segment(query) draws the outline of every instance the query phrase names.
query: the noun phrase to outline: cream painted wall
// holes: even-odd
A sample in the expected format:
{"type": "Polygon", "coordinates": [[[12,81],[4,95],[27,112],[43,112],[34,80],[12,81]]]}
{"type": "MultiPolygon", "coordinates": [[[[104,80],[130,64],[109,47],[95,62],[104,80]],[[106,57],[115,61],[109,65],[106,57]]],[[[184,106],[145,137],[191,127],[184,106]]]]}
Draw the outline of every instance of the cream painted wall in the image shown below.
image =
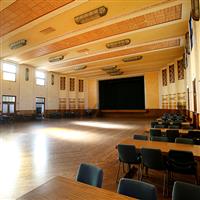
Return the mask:
{"type": "Polygon", "coordinates": [[[145,97],[146,105],[146,109],[158,109],[159,107],[159,72],[157,71],[155,72],[147,72],[144,74],[145,80],[145,97]]]}
{"type": "Polygon", "coordinates": [[[1,62],[0,79],[0,112],[2,109],[2,95],[11,95],[16,96],[16,109],[17,111],[22,110],[24,111],[29,110],[35,110],[35,98],[38,97],[44,97],[45,99],[45,109],[47,110],[51,110],[58,109],[59,105],[58,100],[59,92],[58,88],[59,82],[58,75],[54,73],[54,85],[51,85],[51,73],[45,72],[46,79],[45,80],[45,86],[40,86],[36,85],[35,74],[35,68],[24,66],[26,65],[17,65],[16,80],[15,82],[8,81],[2,80],[2,64],[1,62]],[[25,69],[29,67],[29,79],[27,82],[25,79],[25,69]]]}

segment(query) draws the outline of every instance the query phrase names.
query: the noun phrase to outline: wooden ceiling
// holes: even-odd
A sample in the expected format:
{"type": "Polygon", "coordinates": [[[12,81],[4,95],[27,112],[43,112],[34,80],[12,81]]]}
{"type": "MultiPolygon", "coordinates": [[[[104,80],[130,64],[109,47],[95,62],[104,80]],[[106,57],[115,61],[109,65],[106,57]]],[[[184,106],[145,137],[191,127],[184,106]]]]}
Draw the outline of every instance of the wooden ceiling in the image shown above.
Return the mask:
{"type": "Polygon", "coordinates": [[[187,27],[190,9],[190,1],[180,0],[144,0],[140,1],[136,0],[58,0],[14,0],[0,0],[1,7],[0,12],[0,58],[4,60],[11,60],[19,63],[29,65],[41,69],[76,76],[91,78],[105,78],[110,76],[100,69],[106,66],[115,64],[125,73],[122,75],[130,75],[139,72],[158,70],[174,59],[183,55],[184,36],[187,31],[187,27]],[[105,6],[108,10],[105,16],[83,24],[75,24],[74,17],[102,6],[105,6]],[[132,42],[126,46],[109,49],[105,47],[107,43],[129,38],[132,42]],[[27,45],[17,49],[11,50],[9,44],[21,39],[27,39],[27,45]],[[134,56],[136,55],[143,55],[143,60],[125,63],[121,60],[125,57],[134,56]],[[57,56],[64,55],[64,60],[53,63],[48,62],[49,57],[57,56]],[[75,71],[76,66],[82,65],[87,65],[87,68],[79,71],[75,71]]]}

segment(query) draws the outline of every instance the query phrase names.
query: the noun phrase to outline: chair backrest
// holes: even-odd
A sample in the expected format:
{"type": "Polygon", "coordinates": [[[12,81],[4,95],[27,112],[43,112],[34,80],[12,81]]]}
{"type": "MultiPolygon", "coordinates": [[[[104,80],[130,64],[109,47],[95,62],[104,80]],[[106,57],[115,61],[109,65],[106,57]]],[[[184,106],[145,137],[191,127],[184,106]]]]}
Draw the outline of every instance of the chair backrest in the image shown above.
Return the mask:
{"type": "Polygon", "coordinates": [[[170,150],[168,154],[168,162],[173,162],[176,166],[176,164],[181,165],[182,165],[189,164],[187,165],[194,163],[194,157],[192,152],[188,151],[171,150],[170,150]]]}
{"type": "Polygon", "coordinates": [[[138,140],[148,140],[148,137],[146,135],[142,135],[134,134],[133,137],[133,139],[138,140]]]}
{"type": "Polygon", "coordinates": [[[180,137],[175,139],[175,143],[179,143],[188,144],[194,144],[193,140],[189,138],[182,138],[180,137]]]}
{"type": "Polygon", "coordinates": [[[124,195],[131,197],[138,198],[136,199],[149,200],[156,200],[157,198],[156,189],[154,185],[140,181],[131,179],[123,178],[122,178],[119,183],[117,192],[124,195]]]}
{"type": "Polygon", "coordinates": [[[150,137],[153,136],[161,136],[161,130],[159,129],[150,129],[150,137]]]}
{"type": "Polygon", "coordinates": [[[160,149],[153,149],[147,148],[143,148],[141,149],[142,161],[143,165],[149,168],[159,170],[164,170],[165,168],[165,167],[162,154],[160,149]]]}
{"type": "Polygon", "coordinates": [[[169,129],[167,130],[166,131],[166,135],[168,138],[170,143],[171,142],[175,142],[175,138],[179,137],[180,133],[179,135],[179,130],[173,129],[169,129]]]}
{"type": "Polygon", "coordinates": [[[76,180],[79,182],[85,183],[93,186],[100,187],[102,186],[103,176],[103,170],[93,165],[89,164],[82,163],[79,168],[77,174],[76,180]]]}
{"type": "Polygon", "coordinates": [[[181,127],[178,125],[169,125],[168,128],[171,129],[179,129],[181,127]]]}
{"type": "Polygon", "coordinates": [[[149,139],[152,141],[155,141],[168,142],[168,137],[162,136],[153,136],[149,139]]]}
{"type": "Polygon", "coordinates": [[[166,124],[158,124],[153,127],[155,128],[166,128],[166,124]]]}
{"type": "Polygon", "coordinates": [[[199,200],[200,198],[200,186],[192,184],[182,182],[178,181],[177,180],[174,184],[172,194],[172,200],[185,200],[183,199],[199,200]]]}
{"type": "Polygon", "coordinates": [[[118,144],[118,147],[117,145],[119,159],[121,162],[128,163],[128,164],[135,163],[136,160],[137,162],[138,157],[136,149],[134,145],[118,144]]]}

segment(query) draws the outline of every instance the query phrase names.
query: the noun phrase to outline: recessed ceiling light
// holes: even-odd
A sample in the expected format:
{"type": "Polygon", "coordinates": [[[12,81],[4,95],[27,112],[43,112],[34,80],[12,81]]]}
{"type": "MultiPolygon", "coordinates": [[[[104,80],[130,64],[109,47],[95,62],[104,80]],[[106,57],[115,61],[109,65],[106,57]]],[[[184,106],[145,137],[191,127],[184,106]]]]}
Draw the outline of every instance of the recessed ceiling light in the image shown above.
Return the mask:
{"type": "Polygon", "coordinates": [[[16,49],[26,45],[27,44],[27,40],[26,39],[22,39],[20,40],[19,40],[15,42],[14,42],[9,45],[10,49],[16,49]]]}
{"type": "Polygon", "coordinates": [[[77,24],[81,24],[86,23],[93,20],[97,19],[106,15],[108,10],[106,7],[102,6],[103,7],[100,7],[85,13],[78,16],[74,17],[74,19],[76,23],[77,24]]]}
{"type": "Polygon", "coordinates": [[[131,57],[123,58],[122,61],[125,62],[137,61],[142,59],[144,57],[142,56],[133,56],[131,57]]]}
{"type": "Polygon", "coordinates": [[[130,45],[131,40],[129,39],[125,39],[121,40],[112,42],[106,44],[106,47],[110,49],[111,48],[115,48],[128,45],[129,43],[130,45]]]}
{"type": "Polygon", "coordinates": [[[51,62],[56,62],[60,61],[64,59],[64,55],[58,55],[60,56],[51,57],[48,59],[50,63],[51,62]]]}

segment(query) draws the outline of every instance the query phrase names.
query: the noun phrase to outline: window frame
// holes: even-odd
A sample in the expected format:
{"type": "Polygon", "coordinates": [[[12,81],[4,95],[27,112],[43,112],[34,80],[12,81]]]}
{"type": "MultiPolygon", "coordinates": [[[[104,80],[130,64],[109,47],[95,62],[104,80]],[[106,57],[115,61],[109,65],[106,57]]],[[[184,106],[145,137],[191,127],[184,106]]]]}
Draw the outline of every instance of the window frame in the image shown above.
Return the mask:
{"type": "Polygon", "coordinates": [[[35,70],[37,71],[35,71],[36,85],[41,86],[45,86],[46,80],[46,76],[44,71],[35,70]],[[38,71],[39,73],[43,73],[44,77],[37,76],[38,71]],[[45,84],[40,84],[36,81],[43,81],[44,83],[45,84]]]}
{"type": "Polygon", "coordinates": [[[3,61],[2,64],[2,78],[5,82],[6,81],[16,82],[17,74],[17,64],[15,63],[3,61]],[[15,66],[15,72],[14,72],[7,70],[4,69],[4,64],[11,65],[15,66]],[[14,80],[12,79],[5,79],[4,76],[5,73],[12,75],[14,75],[14,80]]]}
{"type": "Polygon", "coordinates": [[[4,114],[11,115],[16,113],[16,96],[12,95],[2,95],[2,114],[4,114]],[[4,102],[3,97],[14,97],[15,101],[5,101],[4,102]],[[4,113],[3,110],[3,105],[6,104],[8,105],[8,111],[9,112],[4,113]],[[12,104],[14,105],[14,112],[12,113],[10,113],[10,106],[9,105],[12,104]]]}

